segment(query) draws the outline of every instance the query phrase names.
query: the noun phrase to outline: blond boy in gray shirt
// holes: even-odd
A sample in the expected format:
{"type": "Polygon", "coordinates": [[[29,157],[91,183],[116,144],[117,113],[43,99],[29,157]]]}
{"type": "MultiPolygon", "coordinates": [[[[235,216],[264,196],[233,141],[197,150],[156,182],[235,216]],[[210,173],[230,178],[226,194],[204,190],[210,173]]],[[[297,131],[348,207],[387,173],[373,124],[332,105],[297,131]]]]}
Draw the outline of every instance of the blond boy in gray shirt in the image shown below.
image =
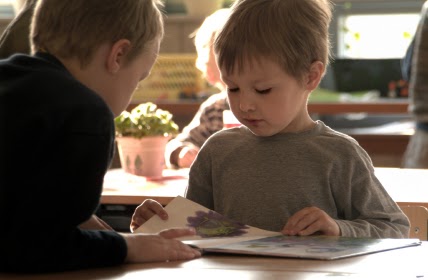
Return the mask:
{"type": "Polygon", "coordinates": [[[334,235],[368,237],[407,237],[408,223],[406,218],[376,178],[370,159],[365,151],[351,138],[333,130],[318,121],[312,129],[301,132],[278,134],[262,138],[253,134],[247,127],[233,128],[212,136],[199,153],[190,173],[190,181],[187,197],[207,207],[243,223],[269,230],[305,235],[320,232],[334,235]],[[338,232],[329,231],[337,225],[338,232]]]}
{"type": "Polygon", "coordinates": [[[320,234],[336,236],[403,238],[408,236],[409,221],[376,178],[370,158],[354,139],[331,129],[319,121],[312,120],[306,107],[310,93],[317,87],[325,72],[329,57],[329,37],[328,30],[331,18],[331,3],[327,0],[237,0],[233,5],[230,17],[216,39],[214,47],[223,82],[226,84],[229,104],[233,113],[243,126],[217,132],[205,142],[190,170],[190,178],[186,197],[231,218],[250,225],[291,235],[303,235],[320,234]]]}

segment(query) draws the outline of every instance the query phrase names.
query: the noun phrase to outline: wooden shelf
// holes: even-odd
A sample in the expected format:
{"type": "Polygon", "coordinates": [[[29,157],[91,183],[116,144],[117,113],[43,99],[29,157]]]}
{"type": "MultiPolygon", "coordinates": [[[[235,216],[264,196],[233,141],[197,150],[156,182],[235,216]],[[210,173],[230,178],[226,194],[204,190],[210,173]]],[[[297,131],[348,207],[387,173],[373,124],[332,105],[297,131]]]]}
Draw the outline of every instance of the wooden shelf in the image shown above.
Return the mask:
{"type": "MultiPolygon", "coordinates": [[[[394,100],[392,101],[364,102],[310,102],[308,105],[308,112],[313,113],[327,115],[354,113],[384,114],[408,114],[408,108],[409,104],[407,100],[394,100]]],[[[155,103],[161,108],[169,111],[175,115],[192,115],[196,113],[201,103],[200,101],[188,102],[190,101],[159,101],[155,103]]],[[[134,108],[136,104],[131,104],[129,108],[134,108]]]]}
{"type": "Polygon", "coordinates": [[[308,111],[311,113],[323,114],[328,115],[335,114],[358,113],[383,114],[407,114],[409,104],[407,100],[399,101],[392,100],[394,101],[363,102],[340,102],[322,103],[324,102],[310,103],[308,105],[308,111]]]}

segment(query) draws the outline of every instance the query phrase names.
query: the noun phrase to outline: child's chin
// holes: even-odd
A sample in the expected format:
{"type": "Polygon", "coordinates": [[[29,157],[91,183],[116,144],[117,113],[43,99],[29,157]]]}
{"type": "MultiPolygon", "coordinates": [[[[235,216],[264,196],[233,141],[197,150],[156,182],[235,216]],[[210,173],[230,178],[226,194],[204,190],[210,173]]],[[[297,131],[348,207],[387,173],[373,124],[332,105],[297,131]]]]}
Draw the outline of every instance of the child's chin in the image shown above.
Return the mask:
{"type": "Polygon", "coordinates": [[[255,136],[262,137],[269,137],[274,135],[278,133],[276,132],[271,132],[261,131],[261,130],[248,127],[248,128],[255,136]]]}

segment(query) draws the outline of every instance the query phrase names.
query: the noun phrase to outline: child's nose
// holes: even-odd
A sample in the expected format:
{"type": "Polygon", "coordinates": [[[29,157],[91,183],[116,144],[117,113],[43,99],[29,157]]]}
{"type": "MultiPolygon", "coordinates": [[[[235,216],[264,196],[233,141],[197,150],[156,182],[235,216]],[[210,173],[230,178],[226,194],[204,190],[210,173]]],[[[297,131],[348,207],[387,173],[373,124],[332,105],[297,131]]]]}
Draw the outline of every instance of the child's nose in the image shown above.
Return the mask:
{"type": "Polygon", "coordinates": [[[253,99],[254,99],[252,94],[250,93],[245,92],[241,92],[240,97],[240,110],[244,112],[254,111],[255,109],[255,103],[253,99]]]}

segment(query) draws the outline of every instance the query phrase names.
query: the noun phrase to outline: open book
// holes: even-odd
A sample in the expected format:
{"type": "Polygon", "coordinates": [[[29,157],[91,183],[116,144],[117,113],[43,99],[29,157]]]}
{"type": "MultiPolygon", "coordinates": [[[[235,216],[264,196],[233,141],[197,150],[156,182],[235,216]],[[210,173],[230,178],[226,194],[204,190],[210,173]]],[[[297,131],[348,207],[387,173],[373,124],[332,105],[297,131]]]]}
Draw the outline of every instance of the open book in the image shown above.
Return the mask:
{"type": "Polygon", "coordinates": [[[181,227],[192,227],[196,229],[197,235],[180,239],[185,243],[199,248],[205,253],[222,253],[267,256],[301,258],[332,260],[342,258],[377,252],[406,247],[420,245],[420,239],[384,239],[314,236],[285,236],[278,232],[268,231],[246,225],[232,220],[185,198],[178,196],[169,203],[165,208],[169,216],[169,220],[163,221],[155,215],[134,232],[155,233],[168,228],[181,227]]]}

